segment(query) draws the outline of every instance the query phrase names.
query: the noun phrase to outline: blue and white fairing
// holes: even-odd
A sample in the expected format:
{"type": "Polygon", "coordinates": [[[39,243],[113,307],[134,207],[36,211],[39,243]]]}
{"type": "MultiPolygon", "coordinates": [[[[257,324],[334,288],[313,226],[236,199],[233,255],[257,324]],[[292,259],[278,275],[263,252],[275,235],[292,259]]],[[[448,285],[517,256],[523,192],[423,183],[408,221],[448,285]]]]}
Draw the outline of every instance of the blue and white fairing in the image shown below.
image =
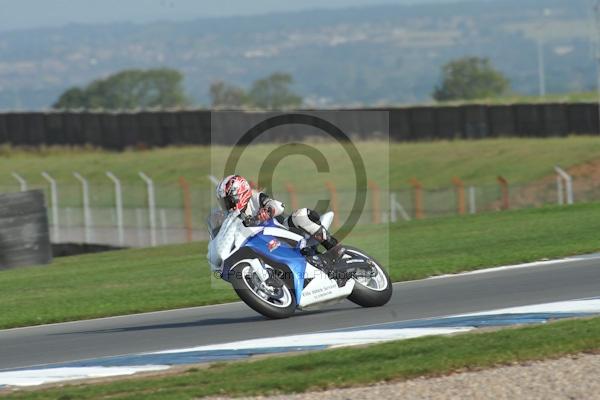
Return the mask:
{"type": "Polygon", "coordinates": [[[283,264],[287,266],[293,275],[294,287],[297,302],[300,302],[304,283],[304,279],[307,262],[305,257],[301,254],[298,245],[302,237],[278,226],[271,220],[262,224],[263,231],[251,237],[245,242],[243,246],[253,250],[263,256],[267,264],[283,264]]]}
{"type": "MultiPolygon", "coordinates": [[[[239,218],[229,215],[225,220],[219,232],[209,245],[209,258],[214,270],[220,270],[222,279],[230,281],[230,271],[241,261],[247,261],[256,268],[265,272],[264,268],[269,267],[291,273],[297,305],[302,308],[338,300],[347,297],[352,291],[354,284],[354,280],[350,280],[341,288],[323,272],[310,264],[300,251],[300,243],[305,238],[286,229],[271,219],[257,227],[244,227],[239,218]]],[[[332,214],[328,221],[332,220],[332,214]]]]}

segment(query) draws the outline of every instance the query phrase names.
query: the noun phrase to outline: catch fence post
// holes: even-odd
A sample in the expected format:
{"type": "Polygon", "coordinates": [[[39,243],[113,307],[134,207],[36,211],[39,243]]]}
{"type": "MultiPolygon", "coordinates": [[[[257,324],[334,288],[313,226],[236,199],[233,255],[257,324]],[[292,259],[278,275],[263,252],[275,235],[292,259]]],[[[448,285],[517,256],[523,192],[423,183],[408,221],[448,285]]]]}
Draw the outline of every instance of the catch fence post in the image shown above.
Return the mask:
{"type": "Polygon", "coordinates": [[[393,193],[390,193],[390,221],[393,222],[397,222],[397,211],[399,211],[401,215],[404,220],[408,221],[412,220],[408,214],[397,199],[397,197],[396,193],[391,192],[393,193]]]}
{"type": "Polygon", "coordinates": [[[457,177],[453,177],[452,182],[455,187],[456,196],[457,204],[457,211],[459,215],[464,215],[466,211],[465,190],[463,181],[457,177]]]}
{"type": "Polygon", "coordinates": [[[92,221],[92,217],[90,208],[89,195],[89,188],[88,181],[82,176],[77,172],[73,172],[73,176],[81,183],[82,187],[83,210],[85,238],[85,243],[89,243],[93,242],[92,221]]]}
{"type": "Polygon", "coordinates": [[[286,189],[289,195],[292,210],[297,210],[298,208],[297,194],[295,188],[292,184],[288,182],[286,185],[286,189]]]}
{"type": "Polygon", "coordinates": [[[123,213],[122,190],[121,184],[119,180],[112,172],[108,171],[104,174],[112,181],[114,185],[115,199],[115,204],[117,224],[118,237],[119,245],[122,246],[124,245],[124,230],[123,213]]]}
{"type": "Polygon", "coordinates": [[[564,196],[563,179],[558,173],[556,178],[557,188],[557,199],[558,205],[564,205],[564,196]]]}
{"type": "Polygon", "coordinates": [[[339,205],[338,200],[337,191],[334,184],[330,181],[326,181],[325,185],[330,193],[331,201],[330,199],[331,208],[334,213],[334,218],[333,223],[334,227],[339,227],[339,215],[338,211],[339,211],[338,207],[339,205]]]}
{"type": "Polygon", "coordinates": [[[11,174],[18,182],[20,186],[20,191],[25,192],[23,191],[27,191],[27,183],[25,179],[17,173],[16,172],[12,172],[11,174]]]}
{"type": "Polygon", "coordinates": [[[150,236],[151,246],[157,246],[156,229],[156,210],[155,197],[154,184],[151,178],[147,176],[147,175],[140,171],[139,175],[146,184],[147,188],[149,214],[150,236]]]}
{"type": "Polygon", "coordinates": [[[502,197],[501,209],[504,210],[508,210],[510,207],[509,196],[509,192],[508,181],[503,177],[498,175],[497,180],[500,186],[502,197]]]}
{"type": "Polygon", "coordinates": [[[183,176],[179,176],[179,183],[182,191],[183,197],[184,219],[184,223],[186,231],[186,238],[189,243],[193,240],[193,229],[192,212],[191,199],[190,188],[188,182],[183,176]]]}
{"type": "Polygon", "coordinates": [[[471,186],[469,188],[469,210],[470,214],[474,214],[477,212],[476,209],[476,194],[475,187],[471,186]]]}
{"type": "Polygon", "coordinates": [[[573,180],[570,174],[569,174],[561,168],[559,166],[555,166],[555,170],[557,174],[557,188],[559,191],[559,204],[564,204],[564,197],[562,184],[561,179],[564,180],[566,192],[566,203],[571,206],[574,202],[573,189],[573,180]]]}
{"type": "Polygon", "coordinates": [[[373,181],[368,181],[368,187],[371,192],[372,219],[373,224],[378,224],[381,222],[380,199],[380,189],[378,185],[373,181]]]}
{"type": "Polygon", "coordinates": [[[219,179],[212,175],[208,175],[209,180],[216,186],[218,186],[220,182],[219,179]]]}
{"type": "Polygon", "coordinates": [[[53,241],[57,244],[60,240],[59,213],[58,208],[58,190],[56,180],[50,176],[47,172],[42,172],[41,174],[44,179],[49,182],[50,186],[51,198],[52,206],[53,234],[53,241]]]}
{"type": "Polygon", "coordinates": [[[412,178],[409,182],[413,188],[414,196],[415,219],[423,219],[425,215],[424,213],[423,206],[422,185],[416,178],[412,178]]]}

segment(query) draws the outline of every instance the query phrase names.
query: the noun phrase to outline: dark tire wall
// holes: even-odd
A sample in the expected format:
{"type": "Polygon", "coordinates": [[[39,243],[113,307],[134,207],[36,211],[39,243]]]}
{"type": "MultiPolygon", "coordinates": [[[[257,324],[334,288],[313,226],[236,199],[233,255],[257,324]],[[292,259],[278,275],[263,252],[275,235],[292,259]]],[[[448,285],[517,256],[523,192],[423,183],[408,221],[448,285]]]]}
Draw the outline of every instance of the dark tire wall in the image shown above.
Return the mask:
{"type": "MultiPolygon", "coordinates": [[[[208,145],[212,143],[233,145],[242,133],[257,122],[277,114],[266,112],[237,112],[198,110],[177,111],[103,112],[11,112],[0,113],[0,145],[5,144],[30,147],[60,145],[81,146],[88,145],[117,151],[132,148],[162,147],[176,145],[208,145]]],[[[292,113],[308,113],[330,120],[336,111],[381,111],[389,113],[389,119],[371,118],[369,113],[356,113],[356,118],[344,120],[343,128],[348,135],[368,139],[388,130],[393,141],[451,140],[456,139],[478,139],[500,137],[559,137],[571,134],[596,135],[600,132],[597,103],[543,103],[534,104],[491,105],[475,104],[452,106],[421,106],[394,108],[319,111],[311,110],[297,110],[292,113]]],[[[290,124],[279,126],[277,138],[284,138],[288,141],[304,139],[310,132],[290,124]]],[[[256,141],[271,142],[277,139],[269,135],[262,135],[256,141]]]]}

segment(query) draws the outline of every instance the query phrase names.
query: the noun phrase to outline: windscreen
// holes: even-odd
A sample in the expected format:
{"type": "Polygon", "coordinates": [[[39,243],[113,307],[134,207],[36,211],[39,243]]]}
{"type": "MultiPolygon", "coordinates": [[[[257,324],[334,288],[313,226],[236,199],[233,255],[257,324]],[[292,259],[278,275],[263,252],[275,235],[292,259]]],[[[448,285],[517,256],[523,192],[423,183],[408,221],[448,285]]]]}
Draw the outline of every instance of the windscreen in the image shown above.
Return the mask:
{"type": "Polygon", "coordinates": [[[224,221],[227,216],[226,212],[218,208],[214,208],[209,215],[206,220],[208,230],[211,241],[217,235],[224,221]]]}

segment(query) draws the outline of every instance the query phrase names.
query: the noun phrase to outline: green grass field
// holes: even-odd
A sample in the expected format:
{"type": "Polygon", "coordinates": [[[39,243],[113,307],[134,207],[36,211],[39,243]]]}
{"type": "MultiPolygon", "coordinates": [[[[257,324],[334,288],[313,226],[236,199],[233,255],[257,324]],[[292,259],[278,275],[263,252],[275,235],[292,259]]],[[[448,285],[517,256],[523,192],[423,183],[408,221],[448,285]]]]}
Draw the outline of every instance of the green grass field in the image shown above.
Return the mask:
{"type": "MultiPolygon", "coordinates": [[[[339,349],[318,353],[245,362],[214,364],[207,368],[192,368],[181,374],[85,386],[68,386],[39,391],[27,391],[11,394],[9,398],[34,399],[138,398],[183,399],[212,395],[246,395],[276,392],[288,393],[445,374],[456,370],[484,368],[502,364],[600,350],[600,319],[556,322],[549,325],[446,337],[430,337],[352,349],[339,349]],[[234,380],[236,385],[223,385],[234,380]]],[[[225,284],[212,281],[205,258],[206,243],[199,243],[104,253],[57,259],[50,266],[36,266],[0,272],[0,328],[5,328],[235,301],[238,296],[225,284]]],[[[571,207],[553,207],[421,220],[398,224],[359,226],[346,242],[363,248],[388,266],[394,282],[501,265],[600,251],[600,204],[579,204],[571,207]]],[[[409,177],[418,177],[428,187],[449,186],[452,176],[459,176],[469,184],[494,184],[497,175],[503,175],[512,183],[524,183],[550,175],[555,164],[567,167],[599,158],[600,142],[596,138],[574,137],[566,139],[510,139],[400,144],[391,145],[388,162],[381,154],[386,149],[382,143],[362,143],[359,147],[374,180],[386,180],[389,172],[391,188],[406,188],[409,177]]],[[[0,188],[19,188],[9,174],[17,170],[35,185],[45,185],[38,173],[48,171],[63,184],[77,185],[70,172],[76,170],[89,177],[96,191],[95,200],[110,201],[110,186],[103,174],[108,169],[120,176],[126,184],[143,186],[136,172],[142,170],[154,177],[158,184],[175,188],[177,176],[184,175],[196,188],[209,189],[209,183],[205,177],[210,170],[210,151],[205,148],[173,148],[115,153],[92,150],[45,149],[33,152],[0,147],[0,188]]],[[[282,162],[275,176],[275,186],[291,181],[301,190],[312,190],[314,169],[299,169],[291,159],[282,162]]],[[[321,143],[317,146],[326,154],[341,185],[348,172],[339,153],[332,144],[321,143]]],[[[253,146],[242,166],[253,166],[272,150],[274,146],[253,146]]],[[[214,148],[219,159],[224,159],[230,149],[214,148]]],[[[143,189],[131,202],[143,202],[143,189]]],[[[76,191],[66,190],[60,196],[76,196],[76,191]]]]}
{"type": "MultiPolygon", "coordinates": [[[[235,293],[223,283],[213,288],[205,257],[206,243],[189,244],[145,249],[128,250],[56,259],[50,266],[29,267],[0,272],[0,328],[30,325],[233,301],[237,299],[235,293]]],[[[471,270],[486,267],[600,251],[600,204],[587,204],[567,207],[555,207],[416,221],[389,226],[381,225],[364,226],[355,230],[346,242],[362,248],[389,266],[394,281],[415,279],[440,274],[471,270]]]]}
{"type": "MultiPolygon", "coordinates": [[[[600,157],[600,140],[594,137],[571,137],[546,139],[501,139],[474,141],[445,141],[416,143],[358,142],[357,146],[365,163],[370,178],[385,188],[388,172],[392,189],[407,188],[409,178],[415,177],[421,180],[426,187],[450,187],[452,177],[458,176],[470,184],[495,184],[497,175],[502,175],[512,183],[524,183],[552,174],[554,165],[559,164],[564,167],[583,163],[600,157]]],[[[158,184],[176,185],[179,176],[184,176],[194,185],[209,188],[210,184],[206,177],[211,170],[211,163],[221,167],[232,149],[223,147],[185,147],[116,153],[87,149],[42,149],[38,151],[25,151],[6,147],[0,149],[0,156],[4,160],[0,165],[0,187],[19,189],[17,183],[9,174],[16,170],[32,184],[46,186],[45,182],[39,174],[46,170],[62,184],[77,186],[77,182],[72,175],[72,171],[78,171],[96,184],[112,185],[103,172],[110,170],[123,179],[124,183],[144,186],[137,173],[142,170],[155,179],[158,184]]],[[[276,169],[274,189],[283,190],[286,182],[291,182],[300,190],[313,190],[320,177],[312,165],[298,164],[302,157],[295,155],[283,160],[276,169]]],[[[340,188],[351,186],[354,178],[346,156],[337,144],[323,143],[310,143],[324,153],[331,168],[331,175],[326,179],[333,179],[340,188]]],[[[241,160],[239,172],[256,179],[259,166],[268,154],[275,149],[275,145],[252,145],[241,160]]]]}
{"type": "MultiPolygon", "coordinates": [[[[451,188],[445,191],[427,191],[425,198],[426,213],[452,214],[455,209],[451,179],[458,176],[468,185],[478,186],[477,202],[479,210],[494,209],[499,195],[497,176],[502,175],[508,180],[513,190],[554,174],[553,167],[558,164],[565,168],[598,159],[600,155],[600,140],[594,137],[571,137],[548,139],[503,139],[472,141],[444,141],[417,143],[357,142],[356,146],[365,164],[368,179],[385,190],[388,186],[397,193],[399,201],[411,212],[413,203],[409,179],[415,177],[421,181],[426,189],[451,188]]],[[[28,151],[0,147],[0,155],[4,160],[0,165],[0,192],[18,190],[18,185],[11,172],[16,171],[29,181],[30,187],[45,189],[49,199],[48,184],[39,173],[46,171],[58,180],[59,204],[61,208],[79,208],[82,203],[81,186],[71,173],[77,171],[90,180],[91,207],[105,210],[114,207],[113,183],[105,176],[105,171],[110,170],[122,179],[126,221],[128,226],[135,226],[134,209],[146,207],[147,199],[146,186],[137,173],[142,170],[156,181],[156,207],[172,210],[168,221],[179,226],[183,224],[181,215],[176,212],[183,205],[183,195],[177,179],[183,175],[190,183],[194,225],[198,230],[212,204],[213,190],[207,174],[220,176],[231,148],[221,147],[176,147],[143,151],[108,152],[90,149],[66,149],[54,148],[28,151]]],[[[293,202],[287,191],[287,182],[296,188],[298,206],[315,207],[316,201],[332,197],[325,187],[325,181],[335,182],[339,195],[339,215],[343,220],[351,208],[355,185],[355,178],[351,161],[339,145],[325,142],[306,142],[323,153],[329,166],[329,173],[318,173],[316,167],[305,156],[291,155],[276,165],[266,166],[265,171],[274,171],[272,194],[291,206],[293,202]]],[[[258,145],[249,147],[240,160],[238,172],[256,181],[262,162],[276,149],[276,145],[258,145]]],[[[98,223],[112,223],[105,212],[93,218],[98,223]]],[[[74,224],[80,223],[81,212],[70,213],[74,224]]],[[[543,197],[545,202],[554,201],[555,197],[554,193],[543,197]]],[[[385,193],[381,196],[384,208],[387,200],[385,193]]],[[[597,198],[595,193],[587,197],[597,198]]]]}
{"type": "Polygon", "coordinates": [[[15,399],[188,399],[208,396],[244,396],[277,393],[293,393],[403,380],[424,376],[437,376],[456,371],[473,370],[521,362],[557,357],[584,352],[597,352],[600,348],[600,318],[555,322],[545,325],[478,333],[470,333],[446,337],[434,336],[374,345],[366,347],[329,350],[315,353],[230,363],[216,363],[204,368],[190,368],[183,372],[168,376],[127,379],[109,383],[69,385],[43,390],[25,391],[6,396],[15,399]]]}

